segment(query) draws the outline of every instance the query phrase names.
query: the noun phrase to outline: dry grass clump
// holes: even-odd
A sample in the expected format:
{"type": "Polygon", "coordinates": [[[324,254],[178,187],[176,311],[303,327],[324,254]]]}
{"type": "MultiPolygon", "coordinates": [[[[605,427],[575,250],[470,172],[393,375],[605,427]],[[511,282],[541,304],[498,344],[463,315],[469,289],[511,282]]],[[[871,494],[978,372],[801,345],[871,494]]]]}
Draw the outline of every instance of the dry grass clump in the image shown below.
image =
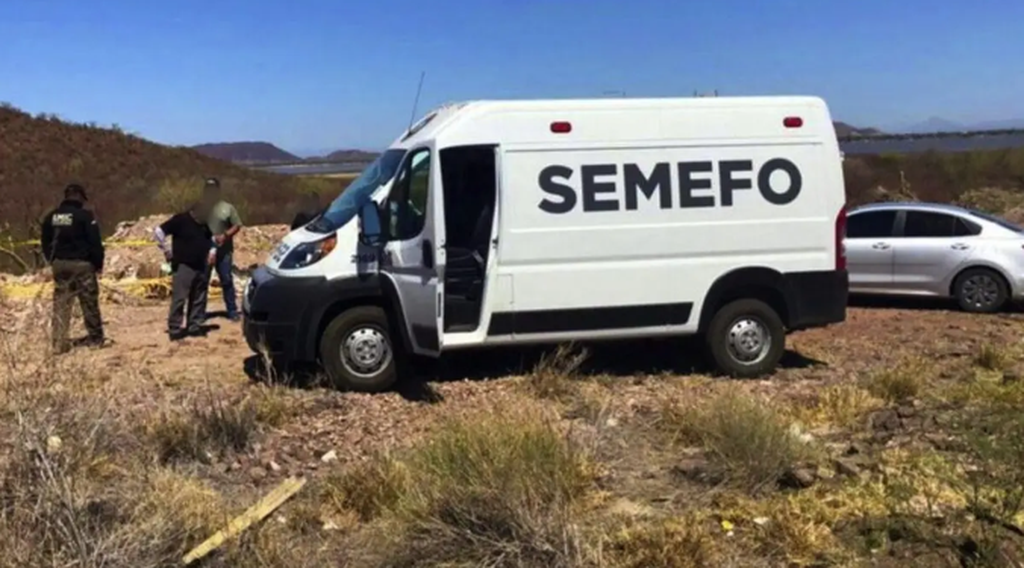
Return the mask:
{"type": "Polygon", "coordinates": [[[871,411],[881,406],[883,402],[865,389],[855,385],[845,384],[838,384],[829,386],[814,394],[812,399],[806,403],[795,404],[785,409],[787,415],[802,423],[810,425],[830,425],[839,428],[853,427],[871,411]]]}
{"type": "Polygon", "coordinates": [[[986,343],[981,346],[974,358],[974,364],[979,368],[990,371],[1003,371],[1009,368],[1014,358],[1008,351],[992,344],[986,343]]]}
{"type": "Polygon", "coordinates": [[[752,493],[757,493],[774,486],[782,475],[793,466],[815,458],[814,451],[809,445],[792,434],[788,422],[780,412],[767,402],[734,390],[730,390],[698,403],[668,405],[662,415],[662,428],[667,430],[676,442],[702,446],[709,459],[720,468],[727,479],[735,485],[752,493]]]}
{"type": "Polygon", "coordinates": [[[283,396],[277,396],[275,389],[266,389],[237,401],[223,401],[209,393],[204,397],[196,399],[183,411],[175,410],[164,413],[145,427],[147,436],[155,448],[159,460],[163,463],[191,460],[205,462],[216,456],[248,449],[266,427],[278,426],[294,414],[295,410],[283,396]]]}
{"type": "Polygon", "coordinates": [[[720,544],[722,532],[713,530],[711,521],[692,515],[644,523],[633,523],[611,534],[602,550],[610,565],[619,568],[699,568],[723,565],[723,553],[720,544]]]}
{"type": "Polygon", "coordinates": [[[573,344],[561,344],[554,352],[546,353],[541,359],[527,378],[526,386],[529,392],[538,398],[550,400],[567,400],[578,393],[580,377],[579,372],[580,368],[589,356],[589,352],[585,349],[577,349],[573,344]]]}
{"type": "Polygon", "coordinates": [[[458,419],[447,422],[425,442],[413,448],[402,459],[381,455],[375,462],[355,468],[344,481],[338,482],[345,506],[357,508],[364,518],[379,517],[372,538],[375,543],[372,564],[391,566],[578,566],[585,555],[581,539],[571,521],[573,506],[592,484],[592,476],[585,453],[535,411],[458,419]]]}
{"type": "Polygon", "coordinates": [[[898,403],[918,396],[924,387],[928,378],[934,371],[932,364],[922,356],[911,356],[893,367],[876,372],[869,377],[866,382],[866,387],[871,394],[890,403],[898,403]]]}

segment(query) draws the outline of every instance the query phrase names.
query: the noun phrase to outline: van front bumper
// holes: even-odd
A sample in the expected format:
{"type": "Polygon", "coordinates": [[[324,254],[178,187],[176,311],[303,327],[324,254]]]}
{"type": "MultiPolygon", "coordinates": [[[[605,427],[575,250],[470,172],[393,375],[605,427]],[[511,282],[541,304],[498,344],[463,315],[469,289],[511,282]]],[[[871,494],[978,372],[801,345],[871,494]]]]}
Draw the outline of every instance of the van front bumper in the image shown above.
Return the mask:
{"type": "Polygon", "coordinates": [[[243,332],[249,348],[255,353],[268,356],[278,363],[303,362],[314,362],[316,358],[316,323],[310,321],[316,308],[314,301],[321,296],[325,280],[321,277],[276,277],[260,266],[255,272],[243,295],[243,332]]]}
{"type": "Polygon", "coordinates": [[[373,303],[380,295],[379,279],[374,275],[354,275],[331,279],[323,277],[277,277],[261,266],[254,273],[243,295],[243,332],[249,348],[255,353],[268,356],[277,364],[316,363],[318,359],[320,334],[332,318],[348,307],[366,302],[373,303]]]}

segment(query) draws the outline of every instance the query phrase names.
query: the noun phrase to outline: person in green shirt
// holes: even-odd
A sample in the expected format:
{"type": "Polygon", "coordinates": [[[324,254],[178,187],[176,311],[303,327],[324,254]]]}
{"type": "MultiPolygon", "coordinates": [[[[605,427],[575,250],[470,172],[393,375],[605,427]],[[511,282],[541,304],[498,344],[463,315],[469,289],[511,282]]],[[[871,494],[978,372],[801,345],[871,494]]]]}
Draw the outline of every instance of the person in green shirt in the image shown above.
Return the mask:
{"type": "Polygon", "coordinates": [[[220,181],[216,178],[208,178],[205,182],[203,196],[204,201],[211,206],[208,224],[216,245],[216,255],[215,262],[206,269],[208,278],[216,270],[223,294],[228,319],[232,321],[238,321],[240,317],[237,306],[237,298],[233,280],[233,240],[242,227],[242,222],[235,207],[222,199],[220,181]]]}

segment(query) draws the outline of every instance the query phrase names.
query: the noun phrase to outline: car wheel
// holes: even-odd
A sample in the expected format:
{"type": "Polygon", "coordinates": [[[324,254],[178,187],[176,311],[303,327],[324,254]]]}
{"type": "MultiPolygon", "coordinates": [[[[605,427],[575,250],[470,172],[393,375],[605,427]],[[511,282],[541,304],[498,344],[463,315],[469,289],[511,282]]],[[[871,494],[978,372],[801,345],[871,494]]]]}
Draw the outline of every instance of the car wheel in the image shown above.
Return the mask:
{"type": "Polygon", "coordinates": [[[321,359],[331,383],[338,389],[361,392],[380,392],[390,389],[397,380],[396,354],[390,333],[387,316],[383,309],[373,306],[364,306],[348,310],[339,315],[327,326],[320,340],[320,351],[321,359]]]}
{"type": "Polygon", "coordinates": [[[710,322],[706,335],[707,348],[716,367],[724,374],[739,378],[753,378],[774,372],[785,350],[785,329],[781,318],[772,308],[762,301],[753,299],[742,299],[730,303],[719,309],[710,322]]]}
{"type": "Polygon", "coordinates": [[[961,309],[968,312],[981,313],[991,313],[1001,310],[1007,302],[1009,297],[1008,287],[1002,276],[990,269],[984,268],[968,269],[958,276],[954,285],[954,295],[961,309]]]}

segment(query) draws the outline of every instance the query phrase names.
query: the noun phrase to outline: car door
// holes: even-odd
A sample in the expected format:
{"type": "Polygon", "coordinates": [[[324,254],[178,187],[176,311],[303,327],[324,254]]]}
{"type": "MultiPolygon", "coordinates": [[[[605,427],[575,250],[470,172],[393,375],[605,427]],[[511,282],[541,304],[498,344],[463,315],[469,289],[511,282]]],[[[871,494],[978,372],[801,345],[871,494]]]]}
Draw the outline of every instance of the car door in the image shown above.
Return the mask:
{"type": "Polygon", "coordinates": [[[980,226],[953,214],[941,212],[908,209],[895,239],[894,286],[902,291],[909,293],[948,295],[949,280],[974,253],[977,243],[975,235],[980,234],[980,226]]]}
{"type": "Polygon", "coordinates": [[[844,241],[851,292],[880,292],[891,287],[893,280],[893,259],[892,240],[897,214],[896,210],[885,210],[854,212],[849,215],[847,222],[847,233],[844,241]]]}
{"type": "Polygon", "coordinates": [[[388,238],[383,250],[380,268],[383,277],[390,278],[395,285],[414,353],[435,356],[441,351],[443,306],[443,250],[444,230],[443,193],[435,180],[436,161],[430,148],[419,148],[409,152],[405,162],[400,169],[383,209],[388,238]]]}

